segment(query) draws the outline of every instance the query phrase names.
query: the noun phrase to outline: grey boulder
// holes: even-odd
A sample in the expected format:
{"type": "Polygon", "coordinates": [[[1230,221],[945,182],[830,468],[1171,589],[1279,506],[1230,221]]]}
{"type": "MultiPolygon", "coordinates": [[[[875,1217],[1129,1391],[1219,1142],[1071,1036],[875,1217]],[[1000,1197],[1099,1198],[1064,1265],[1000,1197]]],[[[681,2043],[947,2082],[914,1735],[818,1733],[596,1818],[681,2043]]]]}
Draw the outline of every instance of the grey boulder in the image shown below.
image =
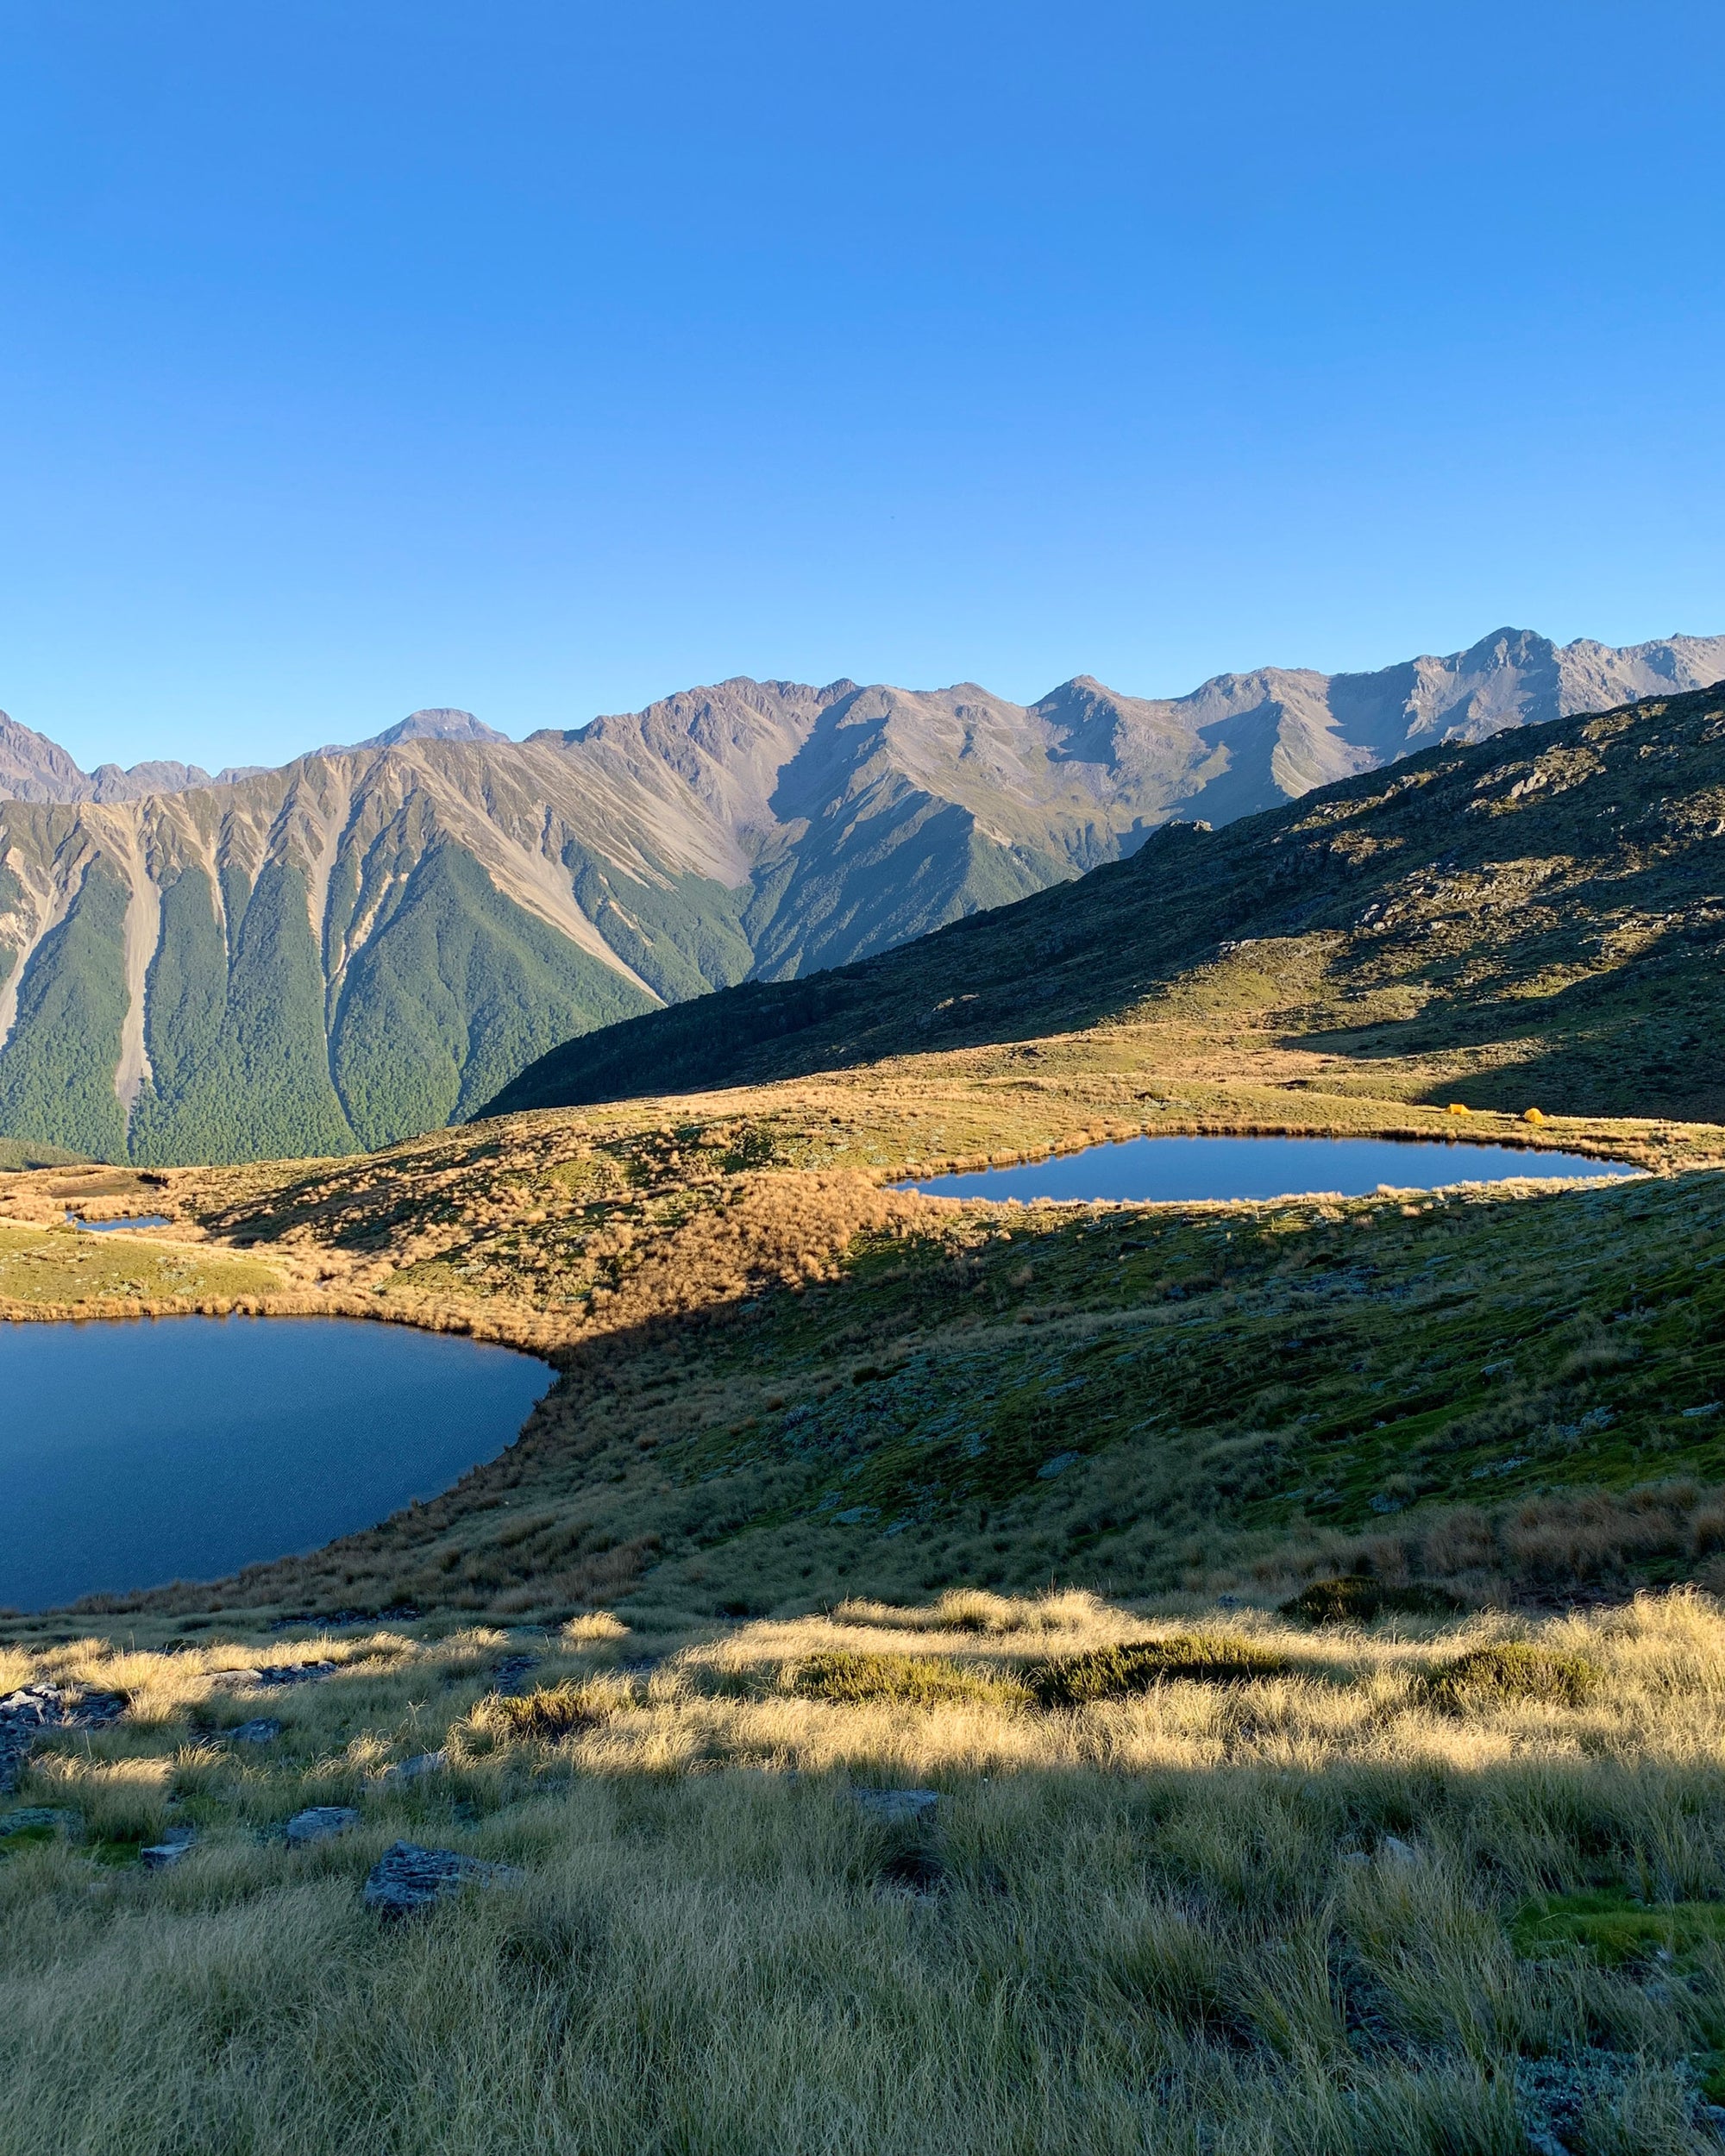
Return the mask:
{"type": "Polygon", "coordinates": [[[226,1669],[214,1673],[210,1680],[213,1689],[276,1689],[321,1680],[336,1673],[338,1665],[331,1660],[323,1660],[302,1664],[226,1669]]]}
{"type": "Polygon", "coordinates": [[[188,1852],[195,1842],[195,1832],[191,1827],[168,1828],[157,1844],[142,1848],[139,1854],[145,1870],[154,1871],[168,1869],[180,1861],[188,1852]]]}
{"type": "Polygon", "coordinates": [[[124,1712],[128,1702],[120,1695],[84,1692],[44,1682],[28,1684],[0,1699],[0,1794],[10,1791],[16,1786],[26,1759],[38,1738],[53,1730],[85,1730],[106,1726],[124,1712]]]}
{"type": "Polygon", "coordinates": [[[909,1789],[857,1789],[851,1792],[853,1800],[865,1813],[886,1824],[923,1824],[932,1822],[939,1801],[938,1791],[909,1789]]]}
{"type": "Polygon", "coordinates": [[[399,1840],[386,1852],[368,1874],[364,1889],[365,1906],[387,1917],[399,1917],[423,1909],[468,1884],[499,1885],[518,1882],[525,1876],[518,1867],[474,1858],[452,1851],[428,1849],[399,1840]]]}
{"type": "Polygon", "coordinates": [[[289,1820],[284,1832],[290,1846],[304,1846],[342,1834],[356,1824],[360,1816],[358,1810],[350,1807],[325,1806],[305,1808],[289,1820]]]}
{"type": "Polygon", "coordinates": [[[448,1764],[448,1752],[441,1749],[416,1756],[386,1768],[378,1778],[381,1784],[389,1786],[414,1782],[442,1771],[448,1764]]]}

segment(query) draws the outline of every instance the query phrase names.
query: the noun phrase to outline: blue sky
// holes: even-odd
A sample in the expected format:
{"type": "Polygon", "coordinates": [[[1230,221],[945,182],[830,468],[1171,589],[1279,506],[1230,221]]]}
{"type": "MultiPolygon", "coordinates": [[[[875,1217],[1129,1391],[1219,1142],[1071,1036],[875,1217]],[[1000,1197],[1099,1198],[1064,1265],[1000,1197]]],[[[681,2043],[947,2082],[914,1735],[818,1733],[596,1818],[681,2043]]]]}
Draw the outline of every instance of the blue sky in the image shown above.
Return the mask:
{"type": "Polygon", "coordinates": [[[1358,667],[1463,644],[1503,622],[1618,642],[1725,628],[1722,85],[1725,10],[1700,5],[1096,4],[586,4],[123,0],[0,7],[0,705],[80,758],[268,761],[448,702],[518,735],[734,673],[984,684],[1025,699],[1081,670],[1144,694],[1262,662],[1358,667]]]}

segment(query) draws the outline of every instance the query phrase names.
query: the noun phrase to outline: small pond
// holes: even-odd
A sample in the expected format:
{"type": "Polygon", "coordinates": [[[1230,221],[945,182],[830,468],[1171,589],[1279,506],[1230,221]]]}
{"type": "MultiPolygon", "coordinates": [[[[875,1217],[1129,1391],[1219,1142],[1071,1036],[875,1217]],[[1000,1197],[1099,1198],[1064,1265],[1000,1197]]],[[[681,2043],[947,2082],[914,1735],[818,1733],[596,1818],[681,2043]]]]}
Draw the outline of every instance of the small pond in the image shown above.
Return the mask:
{"type": "Polygon", "coordinates": [[[1429,1190],[1463,1181],[1628,1175],[1640,1172],[1623,1163],[1565,1153],[1465,1141],[1170,1135],[1106,1143],[1038,1163],[943,1176],[899,1186],[939,1197],[1134,1202],[1262,1200],[1308,1194],[1364,1196],[1383,1186],[1429,1190]]]}
{"type": "Polygon", "coordinates": [[[506,1448],[554,1378],[545,1363],[506,1349],[391,1324],[331,1318],[184,1318],[148,1321],[0,1324],[0,1607],[36,1610],[90,1594],[221,1576],[247,1564],[299,1551],[375,1523],[414,1498],[427,1499],[506,1448]]]}

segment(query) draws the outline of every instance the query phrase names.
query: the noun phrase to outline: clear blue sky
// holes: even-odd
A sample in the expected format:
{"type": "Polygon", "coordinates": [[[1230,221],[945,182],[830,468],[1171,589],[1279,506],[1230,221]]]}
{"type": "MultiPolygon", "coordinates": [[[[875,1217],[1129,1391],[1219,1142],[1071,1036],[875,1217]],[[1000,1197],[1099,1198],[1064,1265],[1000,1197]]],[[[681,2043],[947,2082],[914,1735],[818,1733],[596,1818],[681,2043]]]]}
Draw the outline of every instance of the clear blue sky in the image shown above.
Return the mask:
{"type": "Polygon", "coordinates": [[[13,2],[0,10],[0,705],[81,758],[268,761],[448,702],[518,735],[736,672],[935,684],[968,678],[1025,699],[1081,670],[1146,694],[1262,662],[1357,667],[1465,643],[1503,622],[1612,641],[1725,629],[1725,160],[1719,153],[1725,9],[1701,0],[1490,5],[1082,3],[448,0],[13,2]]]}

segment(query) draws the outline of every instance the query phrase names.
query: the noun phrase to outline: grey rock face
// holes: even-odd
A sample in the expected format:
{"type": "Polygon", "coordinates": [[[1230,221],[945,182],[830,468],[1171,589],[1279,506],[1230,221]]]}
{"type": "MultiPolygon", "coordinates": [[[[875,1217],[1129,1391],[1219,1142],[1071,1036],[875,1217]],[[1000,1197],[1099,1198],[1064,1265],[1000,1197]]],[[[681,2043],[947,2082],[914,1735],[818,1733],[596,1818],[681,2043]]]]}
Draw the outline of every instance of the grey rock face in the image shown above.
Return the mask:
{"type": "Polygon", "coordinates": [[[357,1824],[361,1814],[354,1808],[324,1806],[306,1808],[288,1821],[284,1833],[290,1846],[301,1847],[338,1836],[357,1824]]]}
{"type": "Polygon", "coordinates": [[[391,1847],[369,1872],[364,1890],[365,1906],[387,1917],[401,1917],[431,1907],[440,1899],[469,1884],[498,1885],[518,1882],[525,1876],[518,1867],[480,1859],[448,1850],[432,1850],[400,1840],[391,1847]]]}
{"type": "Polygon", "coordinates": [[[0,1818],[0,1836],[46,1829],[72,1834],[78,1830],[81,1823],[78,1814],[68,1809],[47,1807],[21,1808],[0,1818]]]}
{"type": "MultiPolygon", "coordinates": [[[[1596,2130],[1603,2124],[1609,2134],[1626,2095],[1647,2068],[1632,2055],[1586,2046],[1560,2054],[1517,2060],[1514,2070],[1517,2111],[1530,2149],[1540,2156],[1569,2156],[1576,2148],[1600,2146],[1596,2130]]],[[[1686,2099],[1695,2123],[1711,2138],[1717,2136],[1716,2122],[1707,2115],[1714,2109],[1703,2103],[1692,2089],[1682,2090],[1679,2101],[1686,2099]]],[[[1681,2068],[1672,2077],[1681,2085],[1681,2068]]]]}
{"type": "Polygon", "coordinates": [[[229,1742],[242,1744],[261,1744],[272,1741],[281,1734],[283,1725],[278,1719],[267,1717],[250,1719],[226,1733],[229,1742]]]}
{"type": "Polygon", "coordinates": [[[524,1680],[538,1666],[540,1657],[520,1654],[504,1658],[493,1665],[491,1673],[494,1690],[505,1695],[518,1694],[523,1688],[524,1680]]]}
{"type": "Polygon", "coordinates": [[[475,741],[496,743],[508,741],[509,737],[464,710],[448,707],[430,707],[417,711],[358,744],[363,748],[386,748],[413,740],[475,741]]]}

